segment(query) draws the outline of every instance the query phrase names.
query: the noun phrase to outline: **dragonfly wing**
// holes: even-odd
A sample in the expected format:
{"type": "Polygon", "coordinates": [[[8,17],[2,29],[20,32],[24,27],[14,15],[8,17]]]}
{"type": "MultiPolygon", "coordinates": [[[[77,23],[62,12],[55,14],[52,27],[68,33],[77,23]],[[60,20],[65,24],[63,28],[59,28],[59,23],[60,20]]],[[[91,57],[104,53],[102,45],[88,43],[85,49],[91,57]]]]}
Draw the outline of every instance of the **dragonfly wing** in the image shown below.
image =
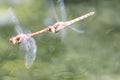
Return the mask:
{"type": "Polygon", "coordinates": [[[58,0],[59,5],[61,14],[61,17],[62,21],[66,21],[67,20],[67,16],[65,7],[64,0],[58,0]]]}
{"type": "Polygon", "coordinates": [[[36,57],[36,52],[37,48],[35,40],[32,38],[27,38],[29,39],[25,39],[21,44],[21,46],[25,53],[25,64],[27,68],[30,68],[32,65],[36,57]]]}
{"type": "MultiPolygon", "coordinates": [[[[61,17],[62,21],[66,21],[67,20],[67,16],[65,8],[64,0],[58,0],[59,5],[61,14],[61,17]]],[[[66,29],[62,29],[64,30],[61,30],[61,36],[62,42],[64,40],[67,34],[67,33],[66,29]]]]}
{"type": "Polygon", "coordinates": [[[15,29],[18,34],[24,33],[23,32],[18,19],[15,14],[12,8],[9,8],[8,11],[9,15],[11,20],[15,26],[15,29]]]}
{"type": "Polygon", "coordinates": [[[77,28],[69,27],[69,28],[78,33],[84,33],[84,31],[82,30],[78,30],[77,28]]]}
{"type": "Polygon", "coordinates": [[[56,22],[57,21],[58,22],[59,21],[58,16],[55,9],[54,1],[52,0],[46,0],[46,4],[48,11],[48,15],[49,17],[45,19],[44,23],[45,21],[45,25],[52,25],[54,22],[54,18],[56,22]]]}
{"type": "Polygon", "coordinates": [[[61,40],[63,41],[65,38],[67,34],[67,33],[66,29],[62,29],[64,30],[61,30],[61,40]]]}

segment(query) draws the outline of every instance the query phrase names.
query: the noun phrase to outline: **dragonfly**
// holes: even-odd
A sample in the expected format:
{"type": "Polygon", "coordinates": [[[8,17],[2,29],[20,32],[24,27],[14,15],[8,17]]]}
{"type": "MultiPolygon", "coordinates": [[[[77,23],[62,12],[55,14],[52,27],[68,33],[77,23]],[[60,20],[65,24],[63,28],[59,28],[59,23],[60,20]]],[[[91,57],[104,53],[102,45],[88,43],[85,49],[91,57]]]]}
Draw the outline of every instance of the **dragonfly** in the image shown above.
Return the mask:
{"type": "Polygon", "coordinates": [[[21,44],[22,48],[23,46],[26,52],[26,54],[25,58],[26,62],[24,63],[26,63],[26,67],[28,68],[31,67],[31,66],[33,63],[35,59],[36,55],[36,51],[37,49],[35,40],[31,37],[36,36],[43,33],[48,31],[49,32],[55,33],[60,31],[73,24],[74,23],[75,23],[84,19],[90,16],[94,15],[95,12],[90,12],[84,15],[79,17],[72,20],[67,21],[63,21],[57,22],[51,26],[47,26],[47,27],[39,31],[31,33],[25,34],[23,32],[15,15],[11,9],[9,9],[9,11],[12,17],[12,21],[14,22],[16,31],[17,31],[18,35],[15,36],[10,38],[9,41],[11,44],[21,44]]]}
{"type": "Polygon", "coordinates": [[[8,11],[8,12],[10,16],[10,18],[14,25],[15,31],[16,31],[18,35],[14,38],[12,38],[11,37],[10,42],[14,44],[15,43],[20,43],[20,47],[22,51],[23,50],[25,53],[25,64],[27,68],[30,68],[32,65],[36,57],[36,53],[37,49],[36,43],[34,39],[34,38],[28,36],[23,33],[22,27],[21,27],[17,17],[16,16],[13,10],[11,9],[13,8],[9,8],[8,11]]]}
{"type": "MultiPolygon", "coordinates": [[[[65,7],[64,0],[57,0],[57,1],[59,4],[61,14],[62,20],[66,21],[67,19],[67,15],[65,7]]],[[[69,28],[78,33],[84,33],[84,31],[82,30],[78,30],[78,29],[74,27],[68,26],[69,28]]],[[[64,39],[64,34],[66,33],[65,29],[62,34],[61,32],[61,37],[62,35],[64,39]]]]}
{"type": "MultiPolygon", "coordinates": [[[[50,1],[48,0],[46,2],[48,4],[46,6],[49,6],[47,7],[50,15],[53,15],[52,17],[50,16],[51,18],[48,19],[48,20],[50,19],[50,21],[46,23],[51,23],[52,19],[51,19],[53,16],[57,22],[60,22],[60,20],[58,19],[58,14],[60,14],[61,17],[60,18],[61,18],[61,21],[67,21],[67,14],[66,15],[65,4],[64,4],[64,0],[57,0],[57,1],[50,0],[50,1]],[[57,10],[56,10],[57,8],[56,7],[58,7],[59,9],[58,9],[58,12],[57,12],[57,10]],[[57,4],[55,5],[55,4],[57,4]],[[57,14],[57,13],[59,13],[57,14]],[[54,14],[54,15],[53,14],[54,14]]],[[[67,35],[67,32],[66,29],[62,29],[60,34],[61,34],[61,40],[63,41],[65,37],[67,35]]],[[[84,31],[83,30],[79,30],[77,28],[74,27],[68,26],[69,28],[78,33],[84,33],[84,31]]]]}
{"type": "Polygon", "coordinates": [[[95,12],[90,12],[82,16],[69,21],[61,22],[63,21],[55,23],[53,26],[49,26],[39,31],[28,34],[19,34],[16,36],[9,39],[9,42],[13,44],[19,43],[18,44],[24,41],[24,39],[28,39],[32,37],[43,33],[48,31],[54,33],[58,32],[67,27],[68,26],[72,25],[72,24],[82,20],[90,16],[94,15],[95,12]]]}

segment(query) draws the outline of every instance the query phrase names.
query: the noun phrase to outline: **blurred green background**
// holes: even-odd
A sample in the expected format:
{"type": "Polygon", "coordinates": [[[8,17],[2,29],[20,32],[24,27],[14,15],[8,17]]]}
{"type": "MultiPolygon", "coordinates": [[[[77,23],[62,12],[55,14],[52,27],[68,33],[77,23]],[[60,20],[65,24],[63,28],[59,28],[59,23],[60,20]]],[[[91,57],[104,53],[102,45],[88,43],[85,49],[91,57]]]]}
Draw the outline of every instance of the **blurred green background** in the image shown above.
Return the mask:
{"type": "Polygon", "coordinates": [[[30,69],[27,69],[24,64],[24,53],[20,52],[19,48],[19,44],[13,45],[9,43],[9,38],[16,35],[14,29],[14,28],[8,17],[8,13],[7,11],[9,7],[12,7],[18,18],[21,24],[23,29],[27,29],[33,32],[40,30],[46,27],[46,26],[54,24],[56,22],[54,9],[56,10],[56,13],[60,21],[61,19],[60,10],[59,6],[59,2],[56,0],[53,1],[54,6],[51,6],[52,2],[52,0],[0,0],[0,80],[120,80],[120,4],[119,6],[120,0],[64,0],[65,4],[67,16],[67,20],[70,20],[83,15],[91,11],[95,11],[95,15],[88,18],[84,20],[71,25],[72,27],[76,27],[78,29],[84,30],[85,32],[84,34],[80,34],[76,32],[75,32],[69,28],[66,28],[67,33],[65,37],[62,42],[61,39],[60,32],[55,34],[51,33],[48,32],[41,35],[37,36],[34,37],[36,41],[38,49],[37,50],[37,54],[36,59],[30,69]]]}

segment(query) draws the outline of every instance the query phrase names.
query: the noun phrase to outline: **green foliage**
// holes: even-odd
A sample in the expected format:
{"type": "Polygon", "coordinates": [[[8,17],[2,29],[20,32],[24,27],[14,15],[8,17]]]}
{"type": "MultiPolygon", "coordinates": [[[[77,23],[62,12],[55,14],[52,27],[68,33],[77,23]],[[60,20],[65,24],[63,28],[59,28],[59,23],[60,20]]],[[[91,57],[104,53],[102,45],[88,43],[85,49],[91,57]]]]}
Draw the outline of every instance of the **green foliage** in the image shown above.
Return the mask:
{"type": "MultiPolygon", "coordinates": [[[[0,63],[1,61],[0,68],[0,80],[119,80],[120,68],[119,70],[120,64],[120,36],[119,38],[120,30],[120,20],[119,13],[120,15],[119,6],[119,0],[110,0],[112,1],[106,0],[65,0],[66,9],[67,13],[68,20],[74,19],[75,18],[81,16],[90,11],[95,11],[95,15],[84,20],[80,22],[78,22],[72,25],[72,27],[76,27],[76,28],[84,30],[85,32],[84,34],[80,34],[73,31],[68,28],[66,29],[67,31],[67,35],[63,41],[61,41],[60,34],[60,32],[59,32],[55,34],[49,33],[45,33],[35,37],[37,45],[37,54],[36,59],[31,68],[30,69],[26,69],[24,63],[24,56],[26,55],[19,51],[19,45],[11,45],[8,41],[10,37],[14,36],[14,30],[11,24],[7,24],[4,26],[0,26],[0,63]]],[[[52,18],[54,22],[56,18],[53,18],[54,14],[52,14],[48,11],[53,11],[52,8],[46,7],[46,2],[48,1],[40,0],[37,1],[33,0],[20,0],[20,4],[16,4],[16,2],[11,2],[10,4],[9,0],[1,0],[0,3],[0,7],[6,10],[8,7],[12,7],[14,10],[17,16],[18,17],[23,28],[30,30],[33,32],[36,31],[43,29],[46,25],[45,26],[44,22],[46,18],[52,18]]],[[[60,19],[60,17],[61,17],[59,12],[58,3],[54,0],[55,4],[55,9],[57,9],[57,13],[60,19]]]]}

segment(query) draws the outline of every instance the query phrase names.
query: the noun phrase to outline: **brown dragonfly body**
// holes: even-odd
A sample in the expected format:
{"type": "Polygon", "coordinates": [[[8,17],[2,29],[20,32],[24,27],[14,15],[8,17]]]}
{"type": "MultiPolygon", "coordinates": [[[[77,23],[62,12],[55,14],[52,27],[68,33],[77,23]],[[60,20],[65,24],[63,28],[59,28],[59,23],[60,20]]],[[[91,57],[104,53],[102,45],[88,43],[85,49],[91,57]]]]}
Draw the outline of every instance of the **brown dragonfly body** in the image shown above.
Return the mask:
{"type": "Polygon", "coordinates": [[[23,42],[21,41],[24,40],[24,39],[38,35],[47,31],[54,33],[59,31],[72,24],[79,21],[84,19],[90,16],[94,15],[94,12],[90,12],[82,16],[69,21],[63,22],[58,22],[53,25],[54,26],[49,26],[39,31],[29,34],[20,34],[16,36],[9,39],[9,42],[13,44],[19,43],[23,42]]]}

